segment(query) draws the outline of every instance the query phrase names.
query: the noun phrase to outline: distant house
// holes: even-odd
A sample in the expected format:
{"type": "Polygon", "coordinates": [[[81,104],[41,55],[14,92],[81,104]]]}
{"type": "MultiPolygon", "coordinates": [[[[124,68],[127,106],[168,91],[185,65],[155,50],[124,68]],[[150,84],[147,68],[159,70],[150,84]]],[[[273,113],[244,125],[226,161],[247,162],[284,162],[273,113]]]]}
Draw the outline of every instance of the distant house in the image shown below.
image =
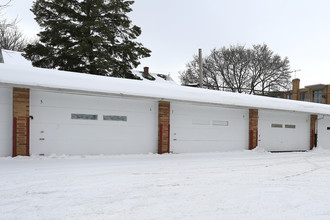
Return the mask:
{"type": "Polygon", "coordinates": [[[292,90],[288,91],[270,92],[268,95],[272,97],[282,98],[287,99],[303,101],[318,103],[326,104],[330,104],[330,85],[322,84],[318,84],[305,86],[305,88],[300,88],[300,79],[297,78],[292,80],[292,90]]]}
{"type": "Polygon", "coordinates": [[[285,92],[282,94],[281,98],[285,98],[295,100],[305,101],[317,103],[330,104],[330,85],[320,84],[305,86],[305,88],[300,88],[300,79],[297,78],[292,81],[293,86],[291,91],[285,92]]]}
{"type": "MultiPolygon", "coordinates": [[[[132,80],[37,68],[22,62],[11,62],[4,54],[4,63],[0,64],[0,156],[35,155],[66,154],[70,155],[101,154],[175,153],[225,151],[253,149],[258,146],[270,151],[308,151],[317,145],[330,149],[330,106],[321,104],[203,89],[180,86],[159,76],[151,74],[154,79],[146,75],[150,71],[137,72],[142,78],[149,77],[149,80],[132,80]]],[[[13,59],[16,53],[11,53],[13,59]]]]}

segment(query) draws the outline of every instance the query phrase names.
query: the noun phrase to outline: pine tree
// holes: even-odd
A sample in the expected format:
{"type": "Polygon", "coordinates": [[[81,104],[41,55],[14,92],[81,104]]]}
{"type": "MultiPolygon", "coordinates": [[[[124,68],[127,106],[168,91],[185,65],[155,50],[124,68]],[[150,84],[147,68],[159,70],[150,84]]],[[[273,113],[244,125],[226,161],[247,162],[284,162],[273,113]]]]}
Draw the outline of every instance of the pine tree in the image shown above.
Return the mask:
{"type": "Polygon", "coordinates": [[[131,6],[135,1],[118,0],[36,0],[33,5],[31,11],[36,15],[35,19],[42,29],[38,35],[41,40],[37,43],[28,45],[23,56],[31,61],[34,66],[46,68],[56,68],[62,70],[126,78],[137,78],[132,74],[131,70],[140,64],[139,59],[150,56],[151,51],[135,40],[141,33],[140,27],[133,25],[131,21],[126,14],[132,11],[131,6]]]}

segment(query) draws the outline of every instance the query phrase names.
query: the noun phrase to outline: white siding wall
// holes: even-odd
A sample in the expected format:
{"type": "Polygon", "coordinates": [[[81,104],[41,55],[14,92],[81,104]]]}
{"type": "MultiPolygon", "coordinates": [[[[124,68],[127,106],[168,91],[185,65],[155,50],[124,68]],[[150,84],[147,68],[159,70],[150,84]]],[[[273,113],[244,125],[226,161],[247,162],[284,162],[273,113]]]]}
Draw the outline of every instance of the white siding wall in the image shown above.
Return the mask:
{"type": "Polygon", "coordinates": [[[317,146],[327,149],[330,149],[330,117],[328,116],[318,116],[318,120],[316,124],[317,128],[318,138],[317,146]]]}
{"type": "Polygon", "coordinates": [[[34,118],[31,122],[31,154],[68,154],[72,155],[83,154],[123,154],[157,152],[157,148],[158,126],[157,122],[158,112],[158,106],[156,101],[107,97],[92,96],[60,93],[37,90],[31,90],[31,114],[34,118]],[[91,120],[71,119],[71,113],[88,114],[94,114],[98,115],[98,120],[91,120]],[[127,121],[107,121],[103,120],[103,115],[127,116],[127,121]]]}
{"type": "Polygon", "coordinates": [[[259,146],[269,151],[288,151],[305,150],[309,150],[310,138],[310,115],[301,113],[293,112],[267,111],[265,110],[259,110],[258,132],[259,132],[258,146],[259,146]],[[272,124],[276,125],[282,125],[282,127],[272,127],[272,124]],[[290,128],[285,128],[288,124],[290,128]],[[293,125],[296,128],[292,128],[293,125]]]}
{"type": "Polygon", "coordinates": [[[170,138],[170,149],[173,153],[196,152],[228,151],[237,150],[248,149],[248,125],[249,117],[248,110],[244,109],[237,109],[225,108],[217,106],[206,106],[182,103],[175,103],[171,102],[171,117],[170,121],[171,125],[170,138]]]}
{"type": "Polygon", "coordinates": [[[13,119],[12,106],[12,96],[13,98],[12,88],[8,87],[0,86],[0,156],[11,156],[12,154],[12,129],[13,131],[12,124],[13,119]]]}

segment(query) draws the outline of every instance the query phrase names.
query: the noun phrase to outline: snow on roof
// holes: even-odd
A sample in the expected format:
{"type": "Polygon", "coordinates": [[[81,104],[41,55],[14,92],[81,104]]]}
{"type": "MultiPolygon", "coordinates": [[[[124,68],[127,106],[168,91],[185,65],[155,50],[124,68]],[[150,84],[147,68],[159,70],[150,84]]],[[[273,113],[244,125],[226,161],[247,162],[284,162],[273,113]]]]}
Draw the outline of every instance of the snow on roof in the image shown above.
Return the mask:
{"type": "Polygon", "coordinates": [[[44,88],[94,93],[99,93],[128,96],[144,97],[149,98],[154,98],[162,100],[172,100],[222,105],[238,107],[264,109],[268,109],[303,112],[308,113],[330,115],[330,105],[282,99],[252,95],[195,88],[181,86],[171,83],[162,83],[158,81],[140,80],[134,80],[101,76],[71,72],[48,69],[36,68],[35,67],[27,68],[23,65],[10,65],[0,64],[0,83],[18,86],[36,88],[44,88]]]}
{"type": "Polygon", "coordinates": [[[21,55],[21,52],[19,52],[7,50],[2,49],[2,53],[4,62],[6,65],[16,65],[28,67],[32,67],[32,63],[26,59],[21,55]]]}
{"type": "MultiPolygon", "coordinates": [[[[177,84],[170,76],[170,75],[159,74],[153,73],[149,73],[149,75],[151,75],[155,80],[148,80],[150,81],[158,82],[163,83],[169,83],[174,84],[178,85],[177,84]],[[164,76],[164,78],[160,76],[160,75],[164,76]]],[[[138,76],[143,80],[148,81],[143,75],[143,72],[139,71],[133,71],[133,75],[134,74],[138,76]]]]}
{"type": "Polygon", "coordinates": [[[303,112],[319,114],[325,114],[330,115],[330,105],[319,104],[306,102],[266,97],[252,95],[218,91],[203,89],[180,86],[169,83],[160,83],[152,81],[147,81],[133,80],[117,78],[70,72],[37,68],[26,68],[18,66],[13,66],[0,64],[0,83],[16,85],[27,87],[36,87],[68,90],[100,93],[144,97],[168,100],[173,100],[195,102],[233,106],[242,107],[281,110],[303,112]]]}
{"type": "MultiPolygon", "coordinates": [[[[3,57],[4,63],[5,65],[18,66],[23,66],[27,68],[33,68],[31,61],[30,61],[26,59],[21,55],[23,53],[19,52],[1,49],[3,57]]],[[[176,82],[168,75],[162,75],[165,76],[163,79],[163,77],[158,76],[161,74],[151,73],[149,74],[156,80],[152,80],[152,81],[165,83],[169,83],[176,84],[176,82]]],[[[142,76],[142,74],[144,72],[138,71],[133,71],[133,74],[137,75],[139,77],[143,80],[149,80],[142,76]]]]}

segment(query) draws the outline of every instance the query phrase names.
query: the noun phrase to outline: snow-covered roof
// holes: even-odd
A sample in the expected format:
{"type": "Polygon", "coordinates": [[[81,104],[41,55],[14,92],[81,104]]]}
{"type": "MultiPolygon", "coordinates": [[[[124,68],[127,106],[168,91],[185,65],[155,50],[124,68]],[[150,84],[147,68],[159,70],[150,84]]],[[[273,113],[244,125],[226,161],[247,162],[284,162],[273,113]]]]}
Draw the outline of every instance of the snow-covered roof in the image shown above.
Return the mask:
{"type": "Polygon", "coordinates": [[[27,67],[23,65],[12,65],[0,64],[0,83],[18,86],[34,88],[46,88],[51,89],[75,91],[93,93],[98,93],[128,96],[155,98],[161,100],[172,100],[222,105],[237,107],[280,110],[301,112],[330,115],[330,105],[282,99],[252,95],[195,88],[181,86],[171,83],[161,83],[157,81],[141,80],[133,80],[118,78],[99,76],[94,75],[39,68],[31,67],[27,67]]]}
{"type": "MultiPolygon", "coordinates": [[[[3,58],[5,66],[6,65],[19,66],[27,68],[33,68],[31,61],[28,60],[24,58],[21,54],[21,52],[19,52],[7,50],[2,49],[0,52],[2,51],[3,58]]],[[[176,84],[176,82],[169,76],[171,75],[167,75],[152,73],[148,73],[155,79],[150,81],[152,81],[164,83],[169,83],[176,84]]],[[[133,74],[139,77],[143,80],[148,80],[143,76],[143,72],[141,71],[133,71],[133,74]]]]}
{"type": "Polygon", "coordinates": [[[32,67],[32,63],[26,59],[21,55],[21,52],[19,52],[7,50],[1,49],[2,53],[4,62],[6,65],[17,65],[27,67],[32,67]]]}

